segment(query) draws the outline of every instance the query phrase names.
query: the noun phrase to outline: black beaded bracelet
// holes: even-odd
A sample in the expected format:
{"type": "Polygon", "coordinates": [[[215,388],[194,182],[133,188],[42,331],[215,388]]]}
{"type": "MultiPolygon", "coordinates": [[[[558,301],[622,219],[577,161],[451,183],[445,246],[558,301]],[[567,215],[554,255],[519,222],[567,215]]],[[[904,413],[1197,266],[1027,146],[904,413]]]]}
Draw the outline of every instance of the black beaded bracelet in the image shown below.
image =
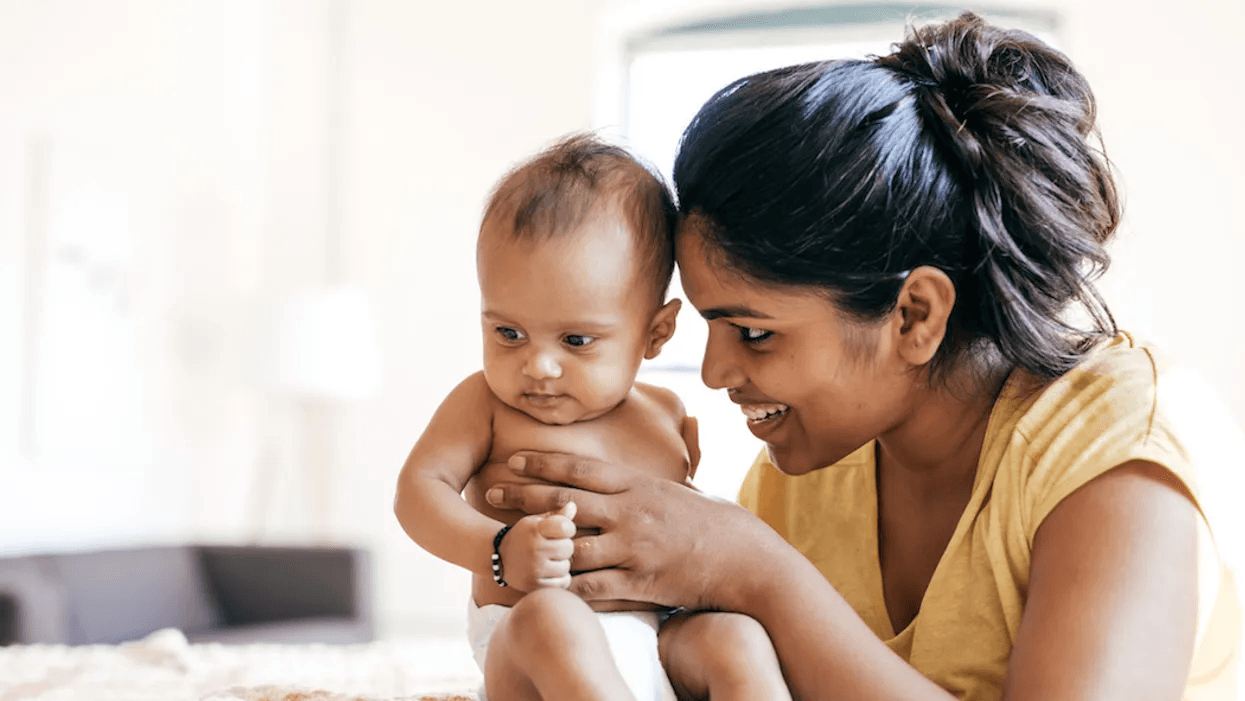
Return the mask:
{"type": "Polygon", "coordinates": [[[492,566],[494,580],[500,587],[507,587],[508,585],[503,576],[504,572],[500,551],[500,546],[503,538],[511,528],[510,524],[501,528],[494,537],[493,543],[492,566]]]}

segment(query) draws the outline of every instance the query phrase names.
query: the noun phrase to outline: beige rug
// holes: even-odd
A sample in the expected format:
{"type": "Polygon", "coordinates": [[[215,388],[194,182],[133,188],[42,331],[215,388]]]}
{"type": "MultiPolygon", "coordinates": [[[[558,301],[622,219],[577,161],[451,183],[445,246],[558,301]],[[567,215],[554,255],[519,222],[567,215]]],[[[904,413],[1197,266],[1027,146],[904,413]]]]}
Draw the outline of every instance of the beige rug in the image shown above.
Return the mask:
{"type": "Polygon", "coordinates": [[[475,701],[480,678],[465,640],[419,639],[352,645],[253,645],[189,644],[180,631],[169,629],[154,633],[139,641],[111,646],[24,645],[0,648],[0,701],[475,701]]]}

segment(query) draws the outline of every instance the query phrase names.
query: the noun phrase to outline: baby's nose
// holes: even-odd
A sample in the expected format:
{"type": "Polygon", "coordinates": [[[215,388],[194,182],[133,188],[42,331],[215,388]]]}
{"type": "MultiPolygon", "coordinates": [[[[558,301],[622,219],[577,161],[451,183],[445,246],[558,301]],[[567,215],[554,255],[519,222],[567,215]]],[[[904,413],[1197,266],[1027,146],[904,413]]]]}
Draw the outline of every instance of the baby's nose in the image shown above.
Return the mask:
{"type": "Polygon", "coordinates": [[[523,371],[530,377],[537,380],[558,379],[562,375],[560,365],[552,353],[538,352],[530,355],[523,371]]]}

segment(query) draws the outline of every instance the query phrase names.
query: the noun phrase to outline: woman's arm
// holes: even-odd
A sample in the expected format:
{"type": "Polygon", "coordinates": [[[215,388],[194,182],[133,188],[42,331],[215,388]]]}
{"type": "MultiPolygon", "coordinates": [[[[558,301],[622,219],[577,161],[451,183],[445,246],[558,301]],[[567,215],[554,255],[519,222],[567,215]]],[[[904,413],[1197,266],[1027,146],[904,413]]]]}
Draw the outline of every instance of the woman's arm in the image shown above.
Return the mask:
{"type": "Polygon", "coordinates": [[[1164,467],[1135,460],[1097,477],[1063,500],[1038,527],[1033,546],[1028,597],[1009,666],[1005,698],[1015,701],[1035,699],[1137,699],[1174,700],[1182,698],[1193,652],[1197,612],[1197,510],[1178,480],[1164,467]]]}
{"type": "MultiPolygon", "coordinates": [[[[580,508],[579,523],[602,528],[602,534],[577,539],[572,588],[587,599],[639,599],[698,608],[717,608],[748,614],[762,623],[770,634],[796,699],[952,699],[886,647],[808,560],[749,512],[637,472],[564,455],[524,454],[511,465],[523,464],[522,473],[565,486],[508,484],[490,492],[489,501],[533,513],[574,500],[580,508]]],[[[1029,601],[1013,653],[1006,696],[1010,699],[1179,699],[1189,662],[1195,614],[1188,601],[1195,598],[1193,504],[1171,484],[1154,477],[1155,466],[1129,464],[1107,473],[1064,500],[1040,528],[1034,550],[1029,601]]]]}

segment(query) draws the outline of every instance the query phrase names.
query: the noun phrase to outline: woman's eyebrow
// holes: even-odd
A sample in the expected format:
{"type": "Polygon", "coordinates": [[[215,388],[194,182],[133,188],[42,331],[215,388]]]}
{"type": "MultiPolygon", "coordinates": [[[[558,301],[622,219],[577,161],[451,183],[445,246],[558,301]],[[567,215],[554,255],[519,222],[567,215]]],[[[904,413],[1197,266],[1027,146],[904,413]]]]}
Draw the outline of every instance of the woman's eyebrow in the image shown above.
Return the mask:
{"type": "Polygon", "coordinates": [[[717,307],[701,311],[699,312],[703,318],[709,321],[720,318],[749,318],[772,319],[772,316],[746,306],[727,306],[725,307],[717,307]]]}

